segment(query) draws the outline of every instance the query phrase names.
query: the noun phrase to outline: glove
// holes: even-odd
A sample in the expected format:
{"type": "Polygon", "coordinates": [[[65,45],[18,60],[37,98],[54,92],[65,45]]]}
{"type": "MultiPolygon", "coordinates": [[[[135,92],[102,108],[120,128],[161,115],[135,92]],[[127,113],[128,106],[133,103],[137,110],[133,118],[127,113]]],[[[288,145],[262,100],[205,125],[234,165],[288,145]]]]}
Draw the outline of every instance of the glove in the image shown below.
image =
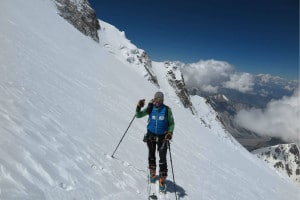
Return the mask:
{"type": "Polygon", "coordinates": [[[141,108],[144,107],[145,103],[145,99],[142,99],[138,101],[137,107],[141,108]]]}
{"type": "Polygon", "coordinates": [[[143,107],[145,103],[145,99],[142,99],[138,101],[136,109],[136,112],[140,112],[141,108],[143,107]]]}
{"type": "Polygon", "coordinates": [[[172,133],[168,131],[165,135],[165,140],[169,141],[170,140],[172,139],[172,133]]]}
{"type": "Polygon", "coordinates": [[[143,138],[143,142],[147,143],[149,139],[149,135],[147,134],[145,134],[143,138]]]}

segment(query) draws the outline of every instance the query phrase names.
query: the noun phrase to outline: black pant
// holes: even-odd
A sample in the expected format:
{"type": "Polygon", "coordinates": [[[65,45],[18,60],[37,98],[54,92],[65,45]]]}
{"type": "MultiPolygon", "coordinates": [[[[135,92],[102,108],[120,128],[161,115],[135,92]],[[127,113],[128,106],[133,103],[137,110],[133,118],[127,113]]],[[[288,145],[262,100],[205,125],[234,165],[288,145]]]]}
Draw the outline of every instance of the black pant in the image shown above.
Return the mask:
{"type": "Polygon", "coordinates": [[[167,177],[167,171],[168,173],[167,164],[167,158],[166,160],[167,152],[167,142],[168,141],[164,140],[164,135],[162,136],[155,136],[155,135],[148,132],[147,135],[147,141],[148,151],[149,149],[148,155],[149,169],[152,170],[156,170],[156,146],[159,153],[159,159],[160,157],[159,164],[159,173],[160,177],[167,177]]]}

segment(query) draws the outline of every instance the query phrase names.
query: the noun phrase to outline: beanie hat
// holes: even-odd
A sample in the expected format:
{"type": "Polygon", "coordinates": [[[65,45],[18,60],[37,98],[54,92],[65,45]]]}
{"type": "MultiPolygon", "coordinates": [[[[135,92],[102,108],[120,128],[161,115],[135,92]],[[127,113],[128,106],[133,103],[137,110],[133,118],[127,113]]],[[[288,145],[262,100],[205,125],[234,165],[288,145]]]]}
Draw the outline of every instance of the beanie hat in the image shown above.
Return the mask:
{"type": "Polygon", "coordinates": [[[159,91],[155,93],[154,98],[160,98],[163,102],[164,98],[164,94],[161,92],[159,91]]]}

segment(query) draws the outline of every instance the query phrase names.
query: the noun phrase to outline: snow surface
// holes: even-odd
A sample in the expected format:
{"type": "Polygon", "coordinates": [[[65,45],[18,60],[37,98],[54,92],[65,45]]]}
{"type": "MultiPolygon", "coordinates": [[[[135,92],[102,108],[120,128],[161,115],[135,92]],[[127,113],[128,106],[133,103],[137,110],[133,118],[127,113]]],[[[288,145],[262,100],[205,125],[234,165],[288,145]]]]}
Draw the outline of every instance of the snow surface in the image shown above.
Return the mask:
{"type": "MultiPolygon", "coordinates": [[[[115,155],[116,160],[110,156],[135,113],[136,102],[142,98],[151,99],[157,88],[145,79],[142,74],[125,60],[119,59],[102,45],[83,35],[57,14],[57,11],[52,1],[42,0],[1,0],[0,5],[0,136],[0,199],[7,200],[58,200],[80,200],[147,199],[147,149],[142,140],[146,125],[147,118],[135,120],[115,155]]],[[[193,97],[199,116],[193,116],[190,111],[181,105],[174,92],[167,84],[165,77],[161,77],[163,73],[162,64],[154,62],[153,67],[163,90],[166,94],[165,103],[172,108],[176,123],[173,141],[171,145],[173,162],[178,194],[180,199],[231,200],[296,200],[299,196],[299,190],[288,179],[280,176],[242,147],[224,131],[213,112],[201,97],[193,97]]],[[[170,170],[167,195],[167,199],[175,199],[170,170]]],[[[117,40],[107,36],[106,43],[117,40]]]]}

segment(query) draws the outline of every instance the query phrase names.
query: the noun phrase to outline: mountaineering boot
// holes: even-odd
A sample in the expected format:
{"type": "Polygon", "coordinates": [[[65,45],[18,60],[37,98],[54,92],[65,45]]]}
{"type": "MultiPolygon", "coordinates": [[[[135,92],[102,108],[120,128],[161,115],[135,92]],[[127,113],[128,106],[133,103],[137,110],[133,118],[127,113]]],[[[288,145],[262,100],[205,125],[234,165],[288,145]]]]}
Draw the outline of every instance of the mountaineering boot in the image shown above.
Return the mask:
{"type": "Polygon", "coordinates": [[[161,192],[165,192],[166,190],[166,186],[165,181],[166,177],[160,177],[159,182],[159,191],[161,192]]]}
{"type": "Polygon", "coordinates": [[[155,183],[156,179],[156,175],[150,175],[150,181],[151,183],[155,183]]]}
{"type": "Polygon", "coordinates": [[[150,171],[149,169],[150,173],[150,181],[151,183],[155,183],[156,179],[156,166],[153,166],[153,165],[149,167],[150,171]]]}

